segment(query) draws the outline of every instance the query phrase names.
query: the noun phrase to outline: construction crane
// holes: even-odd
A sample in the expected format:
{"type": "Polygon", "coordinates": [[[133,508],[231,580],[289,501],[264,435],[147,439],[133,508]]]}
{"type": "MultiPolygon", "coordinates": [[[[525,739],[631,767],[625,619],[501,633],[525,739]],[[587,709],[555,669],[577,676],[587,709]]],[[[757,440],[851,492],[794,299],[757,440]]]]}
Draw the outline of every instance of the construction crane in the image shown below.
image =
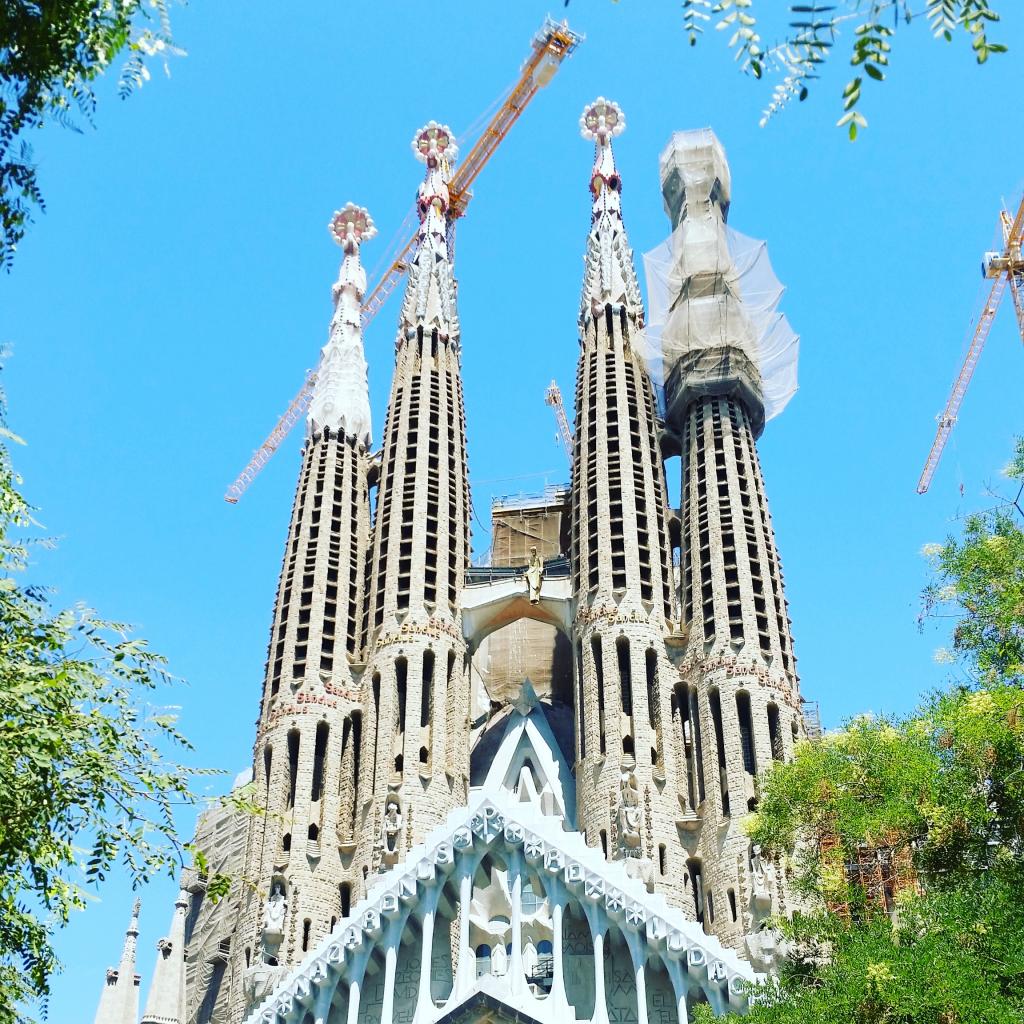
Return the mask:
{"type": "MultiPolygon", "coordinates": [[[[548,17],[531,42],[531,52],[523,66],[517,80],[508,92],[468,153],[454,171],[449,187],[449,216],[453,222],[464,215],[472,194],[472,186],[482,170],[539,89],[551,81],[564,59],[574,51],[584,37],[570,29],[567,22],[557,22],[548,17]]],[[[316,381],[316,371],[310,371],[300,390],[265,441],[254,453],[249,463],[228,489],[224,497],[227,502],[236,504],[308,408],[316,381]]],[[[388,257],[384,274],[368,294],[362,307],[362,325],[366,328],[396,288],[414,258],[417,233],[413,230],[410,237],[399,243],[388,257]]]]}
{"type": "Polygon", "coordinates": [[[966,356],[942,414],[938,419],[938,428],[917,486],[917,494],[923,494],[928,490],[946,443],[956,422],[959,411],[1007,286],[1010,288],[1022,342],[1024,342],[1024,260],[1022,256],[1022,242],[1024,238],[1024,196],[1013,220],[1005,209],[1000,212],[1000,226],[1003,242],[1003,250],[985,253],[982,265],[983,277],[993,282],[976,323],[966,356]]]}
{"type": "Polygon", "coordinates": [[[561,393],[556,381],[552,380],[545,393],[545,403],[553,408],[558,427],[557,436],[571,464],[573,457],[573,435],[568,422],[561,393]]]}

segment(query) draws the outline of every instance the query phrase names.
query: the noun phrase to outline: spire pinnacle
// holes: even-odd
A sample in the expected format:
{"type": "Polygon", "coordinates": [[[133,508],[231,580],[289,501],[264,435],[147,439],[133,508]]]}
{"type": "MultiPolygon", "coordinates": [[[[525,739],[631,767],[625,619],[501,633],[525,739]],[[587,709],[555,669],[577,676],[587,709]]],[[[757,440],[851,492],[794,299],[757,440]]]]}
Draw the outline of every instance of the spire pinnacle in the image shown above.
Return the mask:
{"type": "Polygon", "coordinates": [[[134,903],[131,918],[126,933],[118,969],[108,968],[95,1019],[95,1024],[134,1024],[138,1017],[138,991],[139,979],[135,973],[137,945],[141,900],[137,898],[134,903]]]}
{"type": "Polygon", "coordinates": [[[611,140],[625,130],[625,117],[617,103],[599,97],[585,109],[580,119],[581,136],[585,139],[595,142],[595,162],[591,177],[590,187],[594,200],[593,217],[595,221],[605,212],[611,213],[621,220],[621,180],[616,170],[611,140]]]}
{"type": "Polygon", "coordinates": [[[362,340],[361,307],[366,288],[366,274],[360,260],[360,244],[373,238],[378,232],[367,210],[350,203],[334,214],[328,225],[329,231],[344,251],[339,277],[332,289],[335,308],[326,345],[322,348],[315,386],[307,419],[308,432],[312,435],[326,429],[355,438],[368,448],[371,438],[371,421],[367,384],[367,369],[362,340]]]}
{"type": "Polygon", "coordinates": [[[185,958],[184,952],[185,938],[185,924],[189,901],[188,893],[182,888],[176,901],[169,934],[157,943],[158,956],[150,989],[142,1019],[142,1024],[185,1024],[186,1019],[185,958]]]}
{"type": "Polygon", "coordinates": [[[584,110],[579,122],[582,138],[595,142],[595,159],[590,181],[590,189],[593,199],[591,228],[585,260],[585,270],[580,320],[583,325],[609,305],[624,309],[637,320],[643,316],[641,295],[622,218],[621,205],[621,178],[616,168],[611,139],[625,130],[625,116],[617,104],[600,96],[584,110]]]}
{"type": "Polygon", "coordinates": [[[418,160],[426,165],[425,178],[418,188],[416,209],[420,220],[415,253],[410,265],[408,282],[401,314],[398,344],[416,335],[420,327],[428,333],[436,329],[441,339],[457,338],[459,330],[455,301],[455,285],[448,240],[450,196],[449,185],[458,151],[450,127],[431,121],[414,135],[411,146],[418,160]]]}

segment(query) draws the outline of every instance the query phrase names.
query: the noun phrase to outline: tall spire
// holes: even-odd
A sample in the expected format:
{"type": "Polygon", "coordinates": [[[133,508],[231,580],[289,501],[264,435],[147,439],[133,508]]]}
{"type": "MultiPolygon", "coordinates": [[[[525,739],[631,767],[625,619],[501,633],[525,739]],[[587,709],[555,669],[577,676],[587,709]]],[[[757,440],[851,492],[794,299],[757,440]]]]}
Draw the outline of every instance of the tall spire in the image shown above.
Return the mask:
{"type": "Polygon", "coordinates": [[[322,349],[315,387],[307,419],[309,435],[321,434],[324,429],[354,437],[368,447],[371,442],[371,418],[367,385],[367,368],[362,341],[361,306],[366,287],[366,273],[360,262],[360,245],[376,236],[377,228],[366,209],[349,203],[333,216],[328,226],[332,235],[344,251],[339,277],[332,289],[335,307],[327,343],[322,349]]]}
{"type": "Polygon", "coordinates": [[[458,154],[453,134],[447,126],[431,121],[413,137],[411,145],[418,160],[426,164],[425,179],[418,189],[417,210],[420,221],[415,253],[409,271],[409,278],[400,317],[397,345],[415,336],[419,328],[429,331],[436,329],[442,339],[458,339],[459,324],[455,298],[455,284],[448,239],[449,186],[453,164],[458,154]]]}
{"type": "Polygon", "coordinates": [[[177,898],[169,934],[157,943],[158,955],[150,990],[141,1024],[185,1024],[185,923],[189,900],[187,892],[182,888],[177,898]]]}
{"type": "Polygon", "coordinates": [[[450,129],[431,121],[413,137],[413,151],[427,166],[416,200],[420,226],[399,321],[394,372],[383,436],[373,540],[366,579],[364,744],[358,807],[372,812],[360,820],[361,844],[353,863],[366,877],[391,867],[467,796],[469,779],[469,679],[460,605],[469,559],[469,492],[456,292],[450,245],[449,181],[456,152],[450,129]]]}
{"type": "Polygon", "coordinates": [[[95,1019],[95,1024],[135,1024],[138,1017],[138,993],[139,979],[135,973],[137,942],[139,931],[138,922],[142,902],[136,898],[126,935],[118,969],[108,968],[95,1019]]]}
{"type": "Polygon", "coordinates": [[[581,301],[580,322],[584,323],[610,305],[616,308],[625,308],[628,315],[642,322],[643,315],[641,294],[622,218],[621,203],[621,179],[616,168],[611,140],[625,129],[625,118],[620,107],[615,103],[600,97],[586,108],[580,119],[581,134],[584,138],[595,142],[595,160],[590,182],[590,189],[593,197],[592,220],[585,259],[584,285],[581,301]]]}

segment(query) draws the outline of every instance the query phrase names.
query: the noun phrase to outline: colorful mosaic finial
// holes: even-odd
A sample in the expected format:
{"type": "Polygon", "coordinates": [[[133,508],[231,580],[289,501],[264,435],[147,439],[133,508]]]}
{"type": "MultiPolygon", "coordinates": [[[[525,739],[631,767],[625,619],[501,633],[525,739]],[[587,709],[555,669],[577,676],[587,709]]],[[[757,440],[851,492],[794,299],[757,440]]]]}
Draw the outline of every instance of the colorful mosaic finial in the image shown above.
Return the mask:
{"type": "Polygon", "coordinates": [[[360,245],[376,236],[377,230],[372,218],[366,209],[349,202],[342,209],[335,212],[328,226],[330,232],[339,245],[350,253],[352,245],[360,245]]]}
{"type": "Polygon", "coordinates": [[[602,97],[599,97],[584,110],[580,120],[581,134],[583,138],[604,144],[612,137],[620,135],[625,128],[625,117],[619,105],[602,97]]]}

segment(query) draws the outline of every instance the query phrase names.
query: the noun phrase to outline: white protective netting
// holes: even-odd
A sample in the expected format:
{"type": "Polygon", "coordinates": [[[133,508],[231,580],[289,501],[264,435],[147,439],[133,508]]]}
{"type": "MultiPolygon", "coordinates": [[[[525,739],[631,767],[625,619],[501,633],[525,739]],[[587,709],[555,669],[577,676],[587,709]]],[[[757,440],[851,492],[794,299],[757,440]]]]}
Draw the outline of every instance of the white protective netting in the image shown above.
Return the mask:
{"type": "Polygon", "coordinates": [[[719,252],[719,233],[708,232],[706,239],[694,237],[697,225],[684,222],[664,242],[643,255],[647,289],[647,324],[637,347],[646,360],[649,371],[661,398],[666,378],[677,361],[690,351],[729,344],[747,353],[760,369],[766,421],[781,413],[797,389],[799,338],[778,306],[785,289],[776,276],[768,256],[766,243],[725,227],[727,254],[719,252]],[[697,273],[703,282],[716,282],[719,292],[692,287],[688,296],[680,302],[683,283],[697,273]],[[732,295],[740,296],[741,303],[733,301],[732,295]]]}

